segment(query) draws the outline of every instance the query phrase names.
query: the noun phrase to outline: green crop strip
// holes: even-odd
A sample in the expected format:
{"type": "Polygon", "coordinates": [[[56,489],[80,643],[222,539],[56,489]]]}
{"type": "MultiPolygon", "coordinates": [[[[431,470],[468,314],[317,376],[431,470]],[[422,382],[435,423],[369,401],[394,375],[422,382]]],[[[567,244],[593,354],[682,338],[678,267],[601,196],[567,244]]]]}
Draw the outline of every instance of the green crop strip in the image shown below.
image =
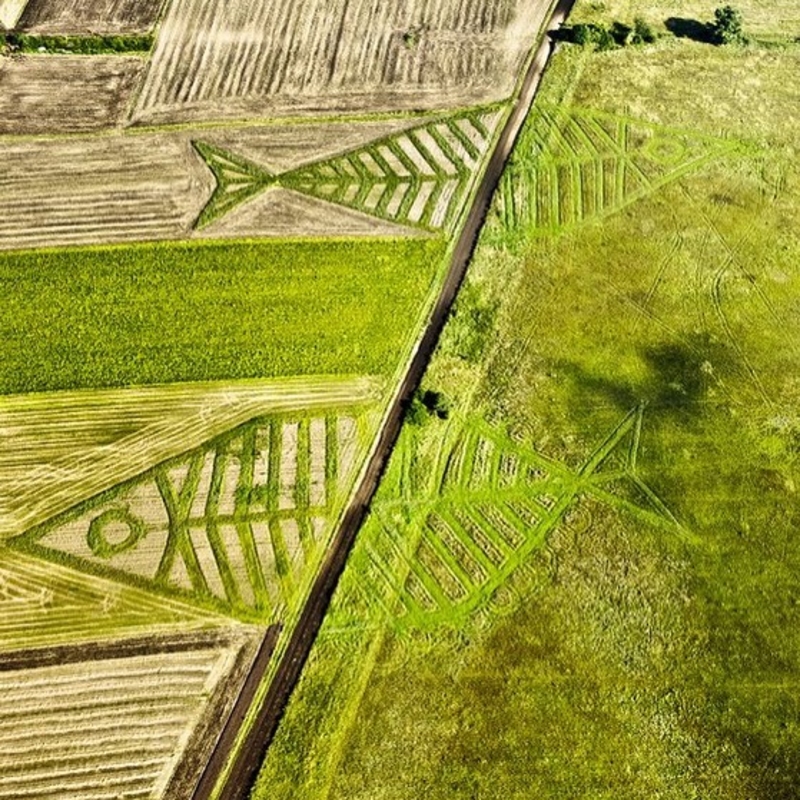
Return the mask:
{"type": "Polygon", "coordinates": [[[93,55],[108,54],[139,54],[148,53],[153,45],[154,37],[150,34],[106,35],[48,35],[17,33],[0,34],[0,52],[12,53],[93,55]]]}
{"type": "Polygon", "coordinates": [[[443,240],[334,240],[140,245],[114,248],[89,248],[0,254],[0,279],[4,308],[0,328],[3,358],[0,367],[0,394],[75,388],[131,385],[305,374],[386,374],[395,368],[398,355],[409,340],[444,253],[443,240]]]}

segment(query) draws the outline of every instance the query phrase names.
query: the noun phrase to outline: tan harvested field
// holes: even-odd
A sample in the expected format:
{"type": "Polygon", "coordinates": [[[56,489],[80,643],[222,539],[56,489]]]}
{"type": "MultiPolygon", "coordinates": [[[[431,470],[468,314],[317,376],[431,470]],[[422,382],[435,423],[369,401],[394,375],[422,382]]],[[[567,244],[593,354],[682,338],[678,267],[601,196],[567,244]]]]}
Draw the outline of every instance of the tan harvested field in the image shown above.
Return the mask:
{"type": "Polygon", "coordinates": [[[212,189],[213,177],[205,170],[186,139],[162,135],[150,137],[126,137],[122,136],[34,141],[7,141],[0,143],[0,161],[5,165],[0,181],[3,190],[0,200],[0,248],[13,249],[27,247],[176,238],[186,233],[212,189]]]}
{"type": "Polygon", "coordinates": [[[11,537],[110,487],[127,480],[155,464],[170,459],[258,415],[330,408],[373,401],[379,385],[369,378],[346,379],[305,377],[263,381],[243,381],[220,384],[182,384],[134,389],[88,390],[0,397],[0,430],[5,444],[0,461],[0,538],[11,537]]]}
{"type": "Polygon", "coordinates": [[[367,0],[259,0],[233,3],[222,0],[173,0],[161,25],[155,51],[132,117],[133,122],[168,122],[224,118],[257,118],[269,115],[366,110],[436,109],[473,105],[504,99],[511,94],[518,71],[542,23],[549,4],[540,0],[442,0],[378,2],[367,0]]]}
{"type": "MultiPolygon", "coordinates": [[[[216,128],[188,131],[31,140],[0,139],[0,162],[4,167],[0,180],[0,249],[112,242],[144,241],[185,238],[191,234],[193,224],[214,190],[214,177],[190,143],[194,137],[232,149],[278,173],[413,126],[415,118],[375,122],[257,126],[232,129],[216,128]]],[[[368,235],[399,232],[397,226],[290,193],[275,191],[275,197],[258,198],[255,209],[247,206],[203,232],[204,236],[277,236],[293,234],[368,235]]]]}
{"type": "Polygon", "coordinates": [[[294,599],[296,588],[306,582],[337,520],[341,504],[351,487],[368,435],[377,422],[369,410],[348,408],[259,418],[147,472],[98,496],[12,541],[12,545],[76,567],[160,590],[182,590],[188,602],[199,601],[244,619],[277,620],[294,599]]]}
{"type": "Polygon", "coordinates": [[[11,800],[72,797],[84,799],[187,797],[196,780],[209,753],[255,655],[259,638],[244,630],[223,643],[201,636],[195,641],[165,639],[144,645],[144,652],[125,652],[125,642],[116,653],[112,647],[101,653],[89,648],[61,652],[55,664],[48,653],[31,653],[29,662],[22,657],[9,664],[0,663],[0,799],[11,800]],[[188,756],[190,764],[180,764],[188,756]]]}
{"type": "Polygon", "coordinates": [[[185,633],[221,624],[222,619],[213,614],[165,597],[160,597],[136,588],[78,572],[3,548],[0,552],[0,657],[13,652],[71,644],[114,641],[121,636],[140,635],[158,636],[179,630],[185,633]]]}
{"type": "Polygon", "coordinates": [[[117,34],[146,32],[154,27],[164,0],[28,0],[27,5],[19,20],[19,28],[29,32],[65,34],[86,33],[117,34]]]}
{"type": "Polygon", "coordinates": [[[27,0],[0,0],[0,27],[4,28],[8,30],[14,28],[25,7],[27,0]]]}
{"type": "Polygon", "coordinates": [[[82,133],[116,126],[124,120],[132,93],[142,73],[145,63],[141,58],[126,56],[101,56],[37,55],[0,58],[0,134],[82,133]]]}
{"type": "Polygon", "coordinates": [[[256,231],[262,236],[290,236],[300,234],[310,236],[406,236],[427,235],[423,232],[377,219],[364,213],[334,205],[325,201],[280,188],[274,188],[246,203],[194,234],[198,238],[231,238],[252,236],[256,231]]]}
{"type": "Polygon", "coordinates": [[[425,116],[410,116],[376,121],[343,122],[333,121],[322,123],[310,121],[299,124],[252,125],[244,127],[220,127],[197,131],[196,137],[249,159],[276,173],[288,172],[304,164],[319,161],[367,144],[375,140],[409,129],[425,120],[425,116]]]}

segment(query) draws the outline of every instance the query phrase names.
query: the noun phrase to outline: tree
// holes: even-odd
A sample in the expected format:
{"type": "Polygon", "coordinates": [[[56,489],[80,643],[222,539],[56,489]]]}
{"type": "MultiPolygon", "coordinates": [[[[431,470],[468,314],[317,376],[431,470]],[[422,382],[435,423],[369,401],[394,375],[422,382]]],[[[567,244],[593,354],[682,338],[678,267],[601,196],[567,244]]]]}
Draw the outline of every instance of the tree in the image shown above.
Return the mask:
{"type": "Polygon", "coordinates": [[[597,50],[603,51],[615,48],[617,45],[612,35],[608,30],[601,26],[593,23],[579,23],[572,27],[568,40],[573,42],[582,46],[594,45],[597,50]]]}
{"type": "Polygon", "coordinates": [[[443,420],[449,417],[451,404],[449,399],[441,392],[429,389],[423,392],[417,391],[412,398],[406,410],[406,419],[411,425],[421,426],[433,416],[443,420]]]}
{"type": "Polygon", "coordinates": [[[641,17],[636,16],[633,22],[633,34],[631,40],[633,44],[647,44],[654,43],[657,37],[651,26],[641,17]]]}
{"type": "Polygon", "coordinates": [[[615,44],[621,47],[627,46],[632,40],[633,28],[626,24],[619,21],[614,21],[609,28],[609,33],[615,44]]]}
{"type": "Polygon", "coordinates": [[[715,43],[723,45],[730,44],[742,44],[746,43],[746,38],[743,31],[743,22],[741,13],[736,9],[729,5],[715,9],[714,15],[716,20],[711,24],[711,29],[712,37],[715,43]]]}

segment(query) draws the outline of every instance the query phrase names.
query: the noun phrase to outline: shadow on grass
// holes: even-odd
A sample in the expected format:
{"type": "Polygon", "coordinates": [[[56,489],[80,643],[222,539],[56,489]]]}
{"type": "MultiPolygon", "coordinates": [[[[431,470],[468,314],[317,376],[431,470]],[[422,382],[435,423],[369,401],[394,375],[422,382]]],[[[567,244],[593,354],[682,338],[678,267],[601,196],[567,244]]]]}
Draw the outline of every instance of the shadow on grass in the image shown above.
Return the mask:
{"type": "Polygon", "coordinates": [[[716,44],[715,39],[713,26],[708,23],[704,23],[697,20],[685,18],[670,17],[665,22],[665,26],[674,36],[708,44],[716,44]]]}

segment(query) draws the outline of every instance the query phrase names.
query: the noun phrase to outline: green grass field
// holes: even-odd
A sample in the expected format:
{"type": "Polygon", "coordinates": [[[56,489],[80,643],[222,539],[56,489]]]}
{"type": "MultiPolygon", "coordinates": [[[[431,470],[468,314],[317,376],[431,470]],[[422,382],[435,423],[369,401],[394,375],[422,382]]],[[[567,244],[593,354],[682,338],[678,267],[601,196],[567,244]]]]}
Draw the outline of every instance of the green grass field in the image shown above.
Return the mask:
{"type": "Polygon", "coordinates": [[[262,771],[254,798],[381,800],[473,798],[632,800],[791,800],[800,787],[800,611],[800,545],[795,534],[800,455],[798,293],[800,289],[800,184],[790,112],[800,101],[794,81],[797,48],[726,49],[671,39],[645,49],[597,53],[568,48],[560,50],[499,192],[460,299],[423,385],[450,398],[451,418],[406,426],[368,523],[360,536],[314,651],[262,771]]]}
{"type": "MultiPolygon", "coordinates": [[[[658,33],[668,35],[670,27],[666,24],[668,20],[696,21],[703,24],[713,20],[715,8],[726,4],[709,0],[669,0],[665,2],[654,3],[647,0],[597,0],[580,4],[573,15],[573,21],[605,21],[615,19],[629,23],[638,15],[647,20],[658,33]]],[[[768,42],[784,41],[788,38],[796,38],[800,33],[800,14],[796,0],[775,0],[769,4],[756,0],[740,0],[731,4],[741,11],[745,20],[747,36],[768,42]]]]}
{"type": "Polygon", "coordinates": [[[442,240],[386,240],[279,241],[148,245],[0,254],[0,283],[4,309],[0,329],[4,355],[0,369],[0,394],[64,389],[313,374],[391,374],[408,343],[439,270],[444,251],[442,240]]]}

